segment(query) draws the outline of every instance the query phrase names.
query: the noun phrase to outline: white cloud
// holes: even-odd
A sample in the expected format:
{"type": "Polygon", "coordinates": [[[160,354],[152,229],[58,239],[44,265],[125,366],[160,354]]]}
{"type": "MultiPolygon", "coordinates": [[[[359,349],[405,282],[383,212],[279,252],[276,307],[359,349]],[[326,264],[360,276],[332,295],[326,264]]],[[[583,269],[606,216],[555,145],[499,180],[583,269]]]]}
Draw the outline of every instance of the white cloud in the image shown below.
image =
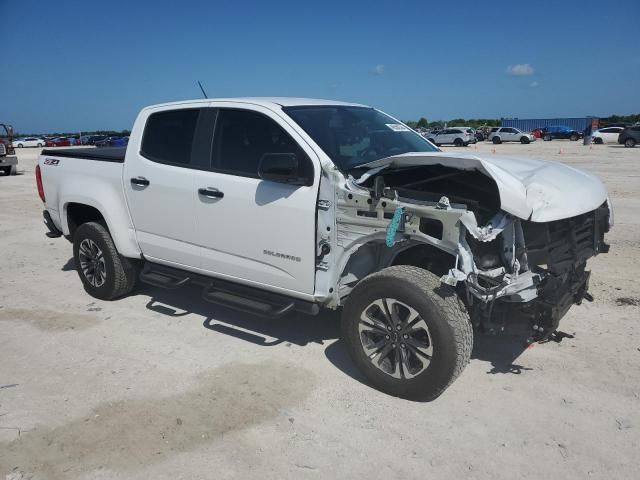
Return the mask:
{"type": "Polygon", "coordinates": [[[375,75],[381,75],[385,72],[385,68],[386,68],[384,64],[377,64],[371,71],[371,73],[375,75]]]}
{"type": "Polygon", "coordinates": [[[536,81],[531,81],[533,82],[529,83],[529,87],[534,88],[538,87],[539,85],[540,84],[536,81]]]}
{"type": "Polygon", "coordinates": [[[511,75],[518,76],[529,76],[534,74],[534,68],[529,64],[517,64],[507,67],[507,73],[511,75]]]}

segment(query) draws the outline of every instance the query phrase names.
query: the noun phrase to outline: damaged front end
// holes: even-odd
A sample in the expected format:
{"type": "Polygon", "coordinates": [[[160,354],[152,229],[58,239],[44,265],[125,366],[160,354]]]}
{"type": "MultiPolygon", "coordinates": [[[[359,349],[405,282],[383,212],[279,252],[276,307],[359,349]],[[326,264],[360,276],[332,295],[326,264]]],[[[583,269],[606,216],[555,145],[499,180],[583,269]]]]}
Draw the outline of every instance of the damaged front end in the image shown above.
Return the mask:
{"type": "Polygon", "coordinates": [[[500,211],[486,226],[478,227],[472,214],[460,217],[466,231],[461,234],[459,263],[441,279],[447,284],[456,285],[463,281],[467,301],[476,327],[489,332],[504,331],[516,317],[527,318],[532,331],[531,341],[540,341],[549,338],[557,329],[561,319],[573,304],[579,304],[585,299],[589,301],[594,300],[588,292],[590,272],[586,271],[586,261],[599,253],[606,253],[609,249],[603,238],[609,227],[609,208],[606,202],[595,210],[572,218],[540,223],[522,220],[500,211]]]}
{"type": "Polygon", "coordinates": [[[468,307],[474,325],[478,330],[488,332],[514,331],[524,325],[531,341],[542,341],[554,334],[561,319],[572,305],[592,299],[588,292],[589,272],[585,270],[587,258],[609,251],[603,237],[613,220],[608,200],[594,210],[568,218],[544,222],[525,220],[502,209],[500,191],[495,180],[477,169],[460,169],[439,165],[422,165],[417,168],[406,168],[390,171],[371,172],[356,179],[352,177],[335,189],[335,234],[327,234],[331,229],[319,210],[319,252],[329,244],[337,268],[322,255],[317,270],[318,292],[325,278],[326,291],[333,292],[332,284],[338,290],[328,297],[327,306],[338,306],[357,283],[369,273],[394,264],[413,264],[441,275],[442,282],[456,288],[468,307]]]}

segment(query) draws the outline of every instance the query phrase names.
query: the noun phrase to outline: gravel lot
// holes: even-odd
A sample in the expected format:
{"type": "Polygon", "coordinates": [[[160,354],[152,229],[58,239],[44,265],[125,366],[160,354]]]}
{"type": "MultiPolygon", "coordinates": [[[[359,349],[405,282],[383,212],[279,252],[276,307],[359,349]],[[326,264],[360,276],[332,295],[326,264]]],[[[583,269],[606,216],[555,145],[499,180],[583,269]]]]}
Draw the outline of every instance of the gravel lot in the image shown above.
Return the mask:
{"type": "Polygon", "coordinates": [[[560,328],[575,337],[522,350],[519,344],[488,338],[481,339],[466,371],[445,394],[433,403],[414,403],[387,396],[366,386],[347,358],[338,337],[338,315],[329,312],[316,317],[296,316],[282,320],[261,320],[201,301],[196,287],[173,292],[142,285],[130,297],[109,303],[93,299],[84,292],[73,266],[71,245],[63,239],[47,239],[33,173],[39,150],[19,150],[19,175],[0,179],[0,478],[48,479],[337,478],[503,479],[524,478],[638,478],[640,442],[640,148],[594,145],[592,149],[574,141],[537,142],[530,144],[481,145],[464,149],[544,158],[563,162],[595,172],[606,182],[614,205],[616,226],[608,236],[612,251],[590,261],[594,302],[571,308],[560,328]]]}

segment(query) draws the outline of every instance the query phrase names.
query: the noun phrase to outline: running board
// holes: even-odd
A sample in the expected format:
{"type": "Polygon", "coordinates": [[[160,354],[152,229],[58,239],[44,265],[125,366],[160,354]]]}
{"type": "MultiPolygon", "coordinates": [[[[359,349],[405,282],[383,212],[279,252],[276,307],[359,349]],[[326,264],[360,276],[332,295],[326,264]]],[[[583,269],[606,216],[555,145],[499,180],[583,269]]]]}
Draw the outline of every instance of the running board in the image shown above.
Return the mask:
{"type": "Polygon", "coordinates": [[[245,285],[166,266],[146,261],[139,277],[141,281],[147,284],[162,288],[176,289],[190,282],[203,287],[202,298],[207,301],[227,307],[265,317],[281,317],[293,311],[316,315],[320,310],[319,304],[245,285]]]}
{"type": "Polygon", "coordinates": [[[189,282],[192,279],[184,273],[178,270],[148,263],[145,263],[142,271],[139,276],[139,279],[144,283],[161,288],[174,289],[182,286],[189,282]]]}
{"type": "Polygon", "coordinates": [[[231,308],[262,316],[273,318],[283,316],[295,310],[295,303],[290,299],[276,297],[263,292],[258,293],[253,289],[246,288],[239,285],[234,286],[231,290],[228,285],[213,281],[203,290],[202,298],[207,301],[231,308]]]}

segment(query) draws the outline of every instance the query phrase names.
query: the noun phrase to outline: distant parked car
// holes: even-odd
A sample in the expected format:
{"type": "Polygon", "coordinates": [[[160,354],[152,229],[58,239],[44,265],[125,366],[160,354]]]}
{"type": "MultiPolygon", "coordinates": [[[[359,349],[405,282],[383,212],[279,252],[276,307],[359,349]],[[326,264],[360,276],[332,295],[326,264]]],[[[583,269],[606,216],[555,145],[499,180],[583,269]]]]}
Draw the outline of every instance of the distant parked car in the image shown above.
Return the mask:
{"type": "Polygon", "coordinates": [[[456,146],[467,146],[471,143],[475,143],[475,137],[470,133],[468,128],[449,128],[436,132],[436,134],[433,132],[426,138],[433,143],[438,146],[445,144],[452,144],[456,146]]]}
{"type": "Polygon", "coordinates": [[[618,139],[618,143],[630,148],[640,143],[640,125],[636,125],[629,127],[625,128],[619,135],[618,139]]]}
{"type": "Polygon", "coordinates": [[[19,139],[12,142],[13,148],[34,147],[45,147],[45,140],[41,138],[33,137],[26,137],[28,138],[19,139]]]}
{"type": "Polygon", "coordinates": [[[90,145],[94,145],[98,142],[102,141],[108,138],[108,136],[104,135],[91,135],[87,140],[87,144],[90,145]]]}
{"type": "Polygon", "coordinates": [[[493,142],[495,144],[499,144],[503,142],[519,142],[523,144],[527,144],[537,139],[532,133],[526,133],[514,127],[493,127],[489,135],[488,140],[493,142]]]}
{"type": "Polygon", "coordinates": [[[542,128],[536,128],[531,131],[532,136],[533,134],[537,139],[543,137],[543,133],[542,128]]]}
{"type": "Polygon", "coordinates": [[[599,144],[608,143],[617,143],[619,135],[625,129],[622,127],[609,127],[596,130],[592,133],[592,139],[593,143],[599,144]]]}
{"type": "Polygon", "coordinates": [[[58,137],[46,141],[46,147],[50,147],[71,146],[71,141],[66,137],[58,137]]]}
{"type": "Polygon", "coordinates": [[[115,137],[108,137],[102,140],[95,143],[95,147],[120,147],[127,146],[130,137],[119,137],[113,136],[115,137]]]}
{"type": "Polygon", "coordinates": [[[126,137],[122,137],[111,140],[110,145],[110,146],[115,147],[123,147],[128,145],[129,138],[128,136],[126,137]]]}
{"type": "Polygon", "coordinates": [[[550,127],[541,128],[544,141],[549,141],[555,139],[568,139],[572,141],[576,141],[583,137],[583,133],[570,128],[566,126],[550,126],[550,127]]]}

